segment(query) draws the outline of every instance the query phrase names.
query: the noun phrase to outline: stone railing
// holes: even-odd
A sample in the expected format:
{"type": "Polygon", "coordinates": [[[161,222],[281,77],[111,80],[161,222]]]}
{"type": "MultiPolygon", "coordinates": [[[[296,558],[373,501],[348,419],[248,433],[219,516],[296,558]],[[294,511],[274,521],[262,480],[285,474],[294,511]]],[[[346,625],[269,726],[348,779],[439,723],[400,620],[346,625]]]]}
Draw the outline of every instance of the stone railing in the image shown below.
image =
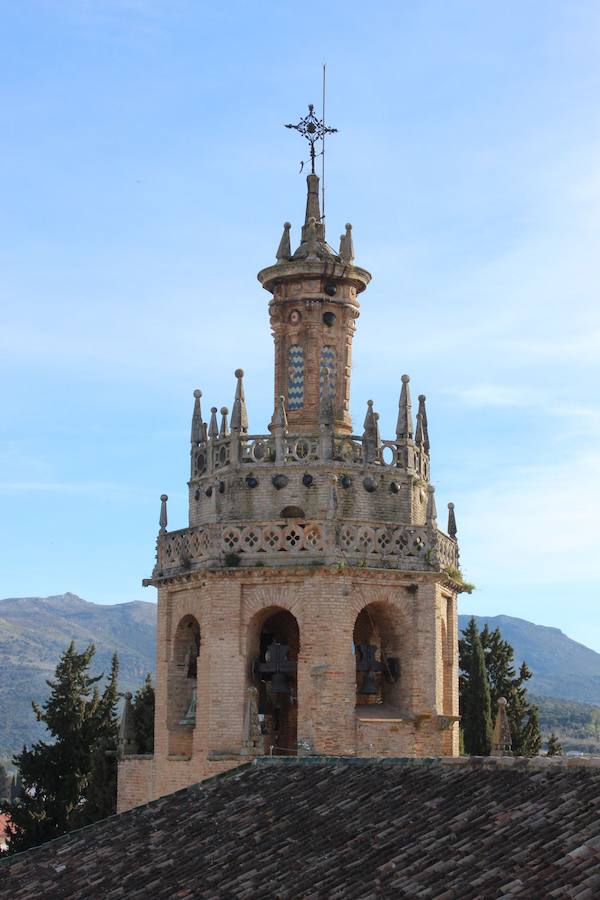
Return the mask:
{"type": "Polygon", "coordinates": [[[411,571],[437,571],[458,566],[457,543],[433,527],[390,524],[376,525],[365,522],[353,522],[279,520],[267,522],[212,524],[159,534],[154,578],[167,577],[196,569],[231,565],[254,566],[261,563],[270,566],[293,565],[300,563],[345,563],[364,567],[389,568],[411,571]]]}
{"type": "Polygon", "coordinates": [[[213,439],[194,448],[192,458],[192,478],[222,470],[232,465],[261,465],[275,462],[279,465],[335,461],[351,466],[374,465],[409,470],[419,477],[429,480],[429,460],[425,449],[413,441],[381,441],[379,446],[373,446],[361,436],[336,434],[283,434],[255,435],[232,433],[222,437],[213,439]]]}

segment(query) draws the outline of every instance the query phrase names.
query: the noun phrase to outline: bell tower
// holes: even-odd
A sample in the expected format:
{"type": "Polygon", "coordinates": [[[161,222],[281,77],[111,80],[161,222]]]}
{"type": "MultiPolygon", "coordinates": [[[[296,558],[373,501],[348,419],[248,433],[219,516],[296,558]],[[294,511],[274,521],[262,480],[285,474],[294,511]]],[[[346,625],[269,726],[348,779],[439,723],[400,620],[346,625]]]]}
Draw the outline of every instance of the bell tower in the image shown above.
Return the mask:
{"type": "Polygon", "coordinates": [[[330,401],[334,428],[341,433],[352,433],[350,410],[350,389],[352,341],[360,308],[358,296],[367,286],[371,278],[367,271],[354,265],[354,253],[351,224],[347,224],[345,234],[341,236],[339,252],[335,253],[325,240],[325,226],[321,217],[319,201],[319,177],[314,173],[308,175],[306,213],[299,246],[292,254],[290,236],[290,224],[286,222],[277,253],[277,263],[259,272],[258,277],[263,287],[272,294],[269,311],[275,346],[275,409],[279,397],[284,396],[290,430],[294,431],[311,430],[318,431],[323,401],[330,401]]]}
{"type": "Polygon", "coordinates": [[[351,351],[361,295],[372,276],[355,264],[351,225],[346,225],[337,253],[327,244],[315,165],[315,139],[328,131],[311,109],[296,128],[310,140],[312,172],[307,177],[306,211],[299,244],[293,251],[287,222],[273,263],[257,274],[269,295],[269,316],[275,344],[274,409],[269,425],[251,429],[247,412],[242,369],[235,369],[232,407],[212,405],[208,422],[203,420],[200,389],[195,389],[190,440],[189,517],[187,527],[169,530],[166,494],[162,494],[155,566],[144,584],[158,589],[155,741],[153,756],[136,756],[130,729],[124,726],[119,766],[118,809],[124,810],[238,765],[257,755],[436,756],[458,754],[458,666],[457,595],[462,589],[454,507],[450,503],[447,531],[438,527],[434,487],[430,480],[430,434],[424,394],[419,395],[415,417],[408,375],[398,375],[398,415],[390,438],[382,438],[380,417],[369,399],[362,426],[353,428],[350,413],[351,351]]]}

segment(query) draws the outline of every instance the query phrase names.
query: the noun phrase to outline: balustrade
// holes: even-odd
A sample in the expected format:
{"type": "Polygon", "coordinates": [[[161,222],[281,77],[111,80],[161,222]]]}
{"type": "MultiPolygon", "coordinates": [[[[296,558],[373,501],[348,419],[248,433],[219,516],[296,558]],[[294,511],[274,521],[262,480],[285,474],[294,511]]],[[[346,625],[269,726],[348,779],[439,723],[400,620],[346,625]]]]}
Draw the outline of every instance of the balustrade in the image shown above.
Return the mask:
{"type": "Polygon", "coordinates": [[[213,524],[159,534],[155,576],[174,574],[192,568],[223,564],[228,553],[237,556],[242,564],[251,565],[261,562],[271,565],[294,564],[294,557],[326,562],[345,562],[372,567],[399,568],[410,571],[440,570],[457,566],[457,544],[442,533],[427,526],[416,526],[385,524],[374,525],[367,522],[304,522],[285,521],[213,524]]]}

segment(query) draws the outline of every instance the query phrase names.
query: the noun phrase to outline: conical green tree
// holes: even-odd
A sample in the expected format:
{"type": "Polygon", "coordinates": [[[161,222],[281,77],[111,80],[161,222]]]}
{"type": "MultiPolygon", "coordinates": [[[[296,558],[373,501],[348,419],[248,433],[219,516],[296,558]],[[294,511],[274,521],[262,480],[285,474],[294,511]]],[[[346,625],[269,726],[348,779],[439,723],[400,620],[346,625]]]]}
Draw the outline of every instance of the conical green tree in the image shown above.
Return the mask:
{"type": "Polygon", "coordinates": [[[152,675],[148,673],[142,687],[137,690],[132,701],[137,749],[140,754],[152,754],[154,747],[154,724],[155,702],[155,693],[152,683],[152,675]]]}
{"type": "Polygon", "coordinates": [[[49,680],[50,695],[42,705],[32,704],[36,716],[48,729],[53,742],[39,741],[29,749],[25,747],[14,759],[21,785],[16,802],[0,805],[0,810],[8,813],[10,820],[8,831],[8,853],[18,852],[58,836],[89,819],[85,807],[96,802],[96,791],[100,776],[99,771],[94,775],[95,756],[100,746],[108,740],[116,712],[116,659],[105,691],[100,695],[96,684],[102,676],[91,677],[89,667],[96,648],[92,645],[78,654],[72,642],[57,664],[54,680],[49,680]]]}
{"type": "Polygon", "coordinates": [[[490,692],[483,649],[475,620],[473,617],[463,633],[463,638],[460,642],[460,710],[465,752],[471,755],[488,756],[491,750],[492,726],[490,692]]]}
{"type": "Polygon", "coordinates": [[[111,672],[101,697],[95,696],[96,705],[94,718],[89,720],[91,754],[89,779],[84,794],[84,802],[77,818],[80,824],[87,824],[116,813],[117,781],[118,701],[118,675],[119,665],[117,655],[113,654],[111,672]]]}
{"type": "Polygon", "coordinates": [[[548,740],[547,745],[547,756],[564,756],[564,749],[558,738],[554,732],[552,732],[548,740]]]}

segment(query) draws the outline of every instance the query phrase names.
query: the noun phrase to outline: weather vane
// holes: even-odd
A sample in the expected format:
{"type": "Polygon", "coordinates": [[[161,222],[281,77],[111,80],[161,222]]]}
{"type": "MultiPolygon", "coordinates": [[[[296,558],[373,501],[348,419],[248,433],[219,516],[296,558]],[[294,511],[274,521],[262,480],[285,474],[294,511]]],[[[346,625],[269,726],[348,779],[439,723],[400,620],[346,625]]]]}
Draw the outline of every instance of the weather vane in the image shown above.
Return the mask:
{"type": "MultiPolygon", "coordinates": [[[[324,124],[324,120],[320,120],[314,115],[314,104],[309,104],[309,111],[308,115],[300,119],[299,123],[295,125],[286,123],[285,127],[296,130],[309,141],[310,147],[311,173],[315,175],[315,161],[316,157],[315,144],[319,139],[324,143],[325,135],[338,132],[336,128],[329,127],[324,124]]],[[[301,171],[305,163],[301,162],[301,171]]]]}

